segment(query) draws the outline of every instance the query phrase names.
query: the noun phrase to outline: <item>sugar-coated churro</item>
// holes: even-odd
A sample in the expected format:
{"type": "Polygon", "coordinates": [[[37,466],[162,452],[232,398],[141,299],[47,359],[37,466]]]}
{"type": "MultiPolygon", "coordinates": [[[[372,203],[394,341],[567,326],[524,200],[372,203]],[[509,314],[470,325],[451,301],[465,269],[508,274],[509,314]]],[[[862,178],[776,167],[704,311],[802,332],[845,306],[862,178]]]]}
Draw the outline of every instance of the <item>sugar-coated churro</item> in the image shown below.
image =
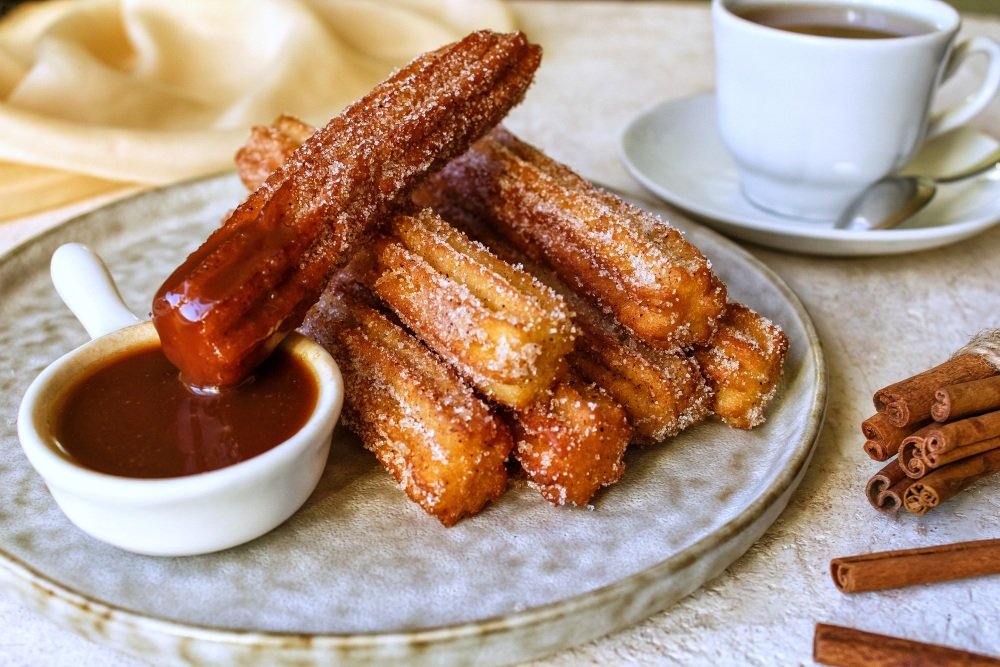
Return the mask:
{"type": "Polygon", "coordinates": [[[714,336],[707,346],[696,348],[694,352],[714,393],[713,410],[726,424],[737,428],[750,429],[765,421],[765,408],[776,393],[782,374],[784,361],[788,348],[788,338],[780,328],[771,321],[742,304],[730,303],[714,336]]]}
{"type": "Polygon", "coordinates": [[[633,441],[643,445],[658,443],[704,420],[711,413],[712,393],[697,361],[680,352],[655,348],[627,335],[621,328],[601,313],[573,301],[576,314],[574,320],[581,332],[574,351],[568,358],[571,365],[586,378],[598,384],[624,407],[635,430],[633,441]]]}
{"type": "Polygon", "coordinates": [[[410,329],[490,399],[507,406],[522,407],[532,402],[551,385],[563,364],[563,357],[573,348],[573,330],[568,309],[560,297],[524,271],[505,262],[427,209],[412,216],[397,215],[374,246],[374,269],[369,275],[369,285],[410,329]]]}
{"type": "Polygon", "coordinates": [[[515,457],[528,476],[529,481],[553,505],[587,505],[598,490],[618,481],[625,469],[622,458],[631,438],[632,431],[623,408],[600,388],[569,373],[532,405],[513,413],[512,420],[516,441],[515,457]]]}
{"type": "Polygon", "coordinates": [[[507,480],[506,463],[514,444],[506,426],[457,374],[404,329],[341,284],[332,284],[307,316],[300,330],[327,348],[339,363],[346,383],[344,421],[357,434],[412,500],[447,526],[476,513],[505,491],[507,480]]]}
{"type": "Polygon", "coordinates": [[[254,126],[247,141],[236,153],[235,162],[240,178],[249,190],[255,190],[266,181],[269,176],[285,163],[294,151],[316,132],[316,128],[297,117],[286,114],[282,114],[268,126],[254,126]]]}
{"type": "Polygon", "coordinates": [[[595,186],[502,128],[496,128],[432,179],[439,196],[452,200],[484,220],[530,257],[548,264],[569,285],[587,295],[623,325],[650,344],[671,348],[708,342],[725,307],[727,289],[714,274],[707,259],[675,229],[653,215],[595,186]]]}

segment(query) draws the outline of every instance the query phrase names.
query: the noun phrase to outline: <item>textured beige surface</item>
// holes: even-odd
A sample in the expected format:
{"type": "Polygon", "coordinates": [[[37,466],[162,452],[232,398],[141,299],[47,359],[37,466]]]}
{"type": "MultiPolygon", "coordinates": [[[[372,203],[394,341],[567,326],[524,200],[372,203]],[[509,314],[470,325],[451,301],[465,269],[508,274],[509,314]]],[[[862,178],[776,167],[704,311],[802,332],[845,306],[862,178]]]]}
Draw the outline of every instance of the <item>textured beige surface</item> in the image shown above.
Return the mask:
{"type": "MultiPolygon", "coordinates": [[[[797,290],[816,322],[830,368],[830,397],[826,422],[813,463],[786,511],[755,546],[718,578],[665,612],[627,630],[536,663],[558,667],[583,664],[772,665],[810,664],[812,630],[817,621],[842,624],[1000,655],[1000,581],[997,577],[848,597],[835,592],[827,566],[831,557],[876,550],[997,536],[1000,507],[1000,480],[982,483],[925,517],[880,515],[871,510],[863,496],[863,483],[878,467],[861,453],[860,421],[872,412],[870,394],[877,388],[938,362],[980,328],[1000,326],[1000,227],[973,239],[940,250],[881,259],[820,259],[749,248],[797,290]]],[[[521,26],[546,47],[545,63],[524,106],[516,111],[510,127],[590,177],[638,193],[617,159],[619,133],[634,114],[665,99],[712,90],[711,36],[707,8],[701,3],[515,3],[521,26]]],[[[6,595],[0,595],[0,664],[130,666],[140,664],[61,630],[6,595]]],[[[967,16],[965,32],[1000,37],[1000,20],[967,16]]],[[[1000,137],[1000,99],[974,125],[1000,137]]],[[[0,225],[0,232],[19,234],[19,229],[0,225]]],[[[50,221],[33,222],[35,230],[50,221]]]]}

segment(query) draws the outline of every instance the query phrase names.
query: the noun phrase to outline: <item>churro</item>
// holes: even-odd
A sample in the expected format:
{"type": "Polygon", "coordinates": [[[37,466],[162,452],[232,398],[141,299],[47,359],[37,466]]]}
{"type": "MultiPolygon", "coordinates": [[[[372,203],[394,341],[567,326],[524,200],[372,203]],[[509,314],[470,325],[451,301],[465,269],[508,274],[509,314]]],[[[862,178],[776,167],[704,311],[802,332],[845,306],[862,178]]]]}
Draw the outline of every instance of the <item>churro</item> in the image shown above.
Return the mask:
{"type": "Polygon", "coordinates": [[[413,216],[397,215],[374,246],[375,268],[369,275],[368,285],[428,346],[456,367],[459,373],[491,400],[512,407],[525,407],[547,390],[563,365],[563,357],[573,348],[573,330],[568,309],[560,297],[524,271],[500,259],[426,208],[413,216]]]}
{"type": "Polygon", "coordinates": [[[300,330],[328,349],[338,362],[346,382],[344,421],[389,472],[410,499],[447,526],[476,513],[504,492],[507,482],[506,462],[513,448],[513,440],[506,426],[457,374],[404,329],[336,279],[306,317],[300,330]]]}
{"type": "Polygon", "coordinates": [[[252,191],[261,186],[272,173],[282,166],[292,153],[311,136],[315,133],[316,128],[295,116],[283,114],[269,125],[252,127],[247,142],[236,152],[235,163],[240,177],[245,186],[252,191]]]}
{"type": "Polygon", "coordinates": [[[568,357],[569,362],[582,376],[599,385],[624,407],[634,428],[633,442],[643,445],[655,444],[701,422],[711,414],[712,393],[697,361],[680,352],[655,348],[629,335],[602,313],[574,301],[575,316],[574,321],[580,331],[574,352],[568,357]]]}
{"type": "Polygon", "coordinates": [[[675,229],[653,215],[595,186],[500,127],[474,144],[466,154],[452,162],[432,179],[433,186],[427,190],[435,200],[447,199],[477,215],[533,259],[548,264],[568,285],[584,294],[640,338],[653,345],[670,348],[708,342],[725,307],[727,289],[714,274],[707,259],[675,229]]]}
{"type": "Polygon", "coordinates": [[[153,318],[165,352],[189,384],[201,386],[229,385],[241,381],[303,318],[310,306],[317,301],[331,273],[349,260],[356,247],[370,236],[416,185],[500,121],[523,96],[540,61],[540,48],[529,43],[521,33],[505,34],[482,31],[412,61],[344,111],[295,150],[163,284],[153,300],[153,318]]]}
{"type": "Polygon", "coordinates": [[[695,348],[694,355],[714,392],[713,411],[728,425],[743,429],[753,428],[765,420],[765,408],[776,393],[781,378],[784,361],[788,348],[788,338],[780,328],[771,321],[742,304],[730,303],[714,336],[707,346],[695,348]]]}
{"type": "Polygon", "coordinates": [[[569,373],[561,379],[540,399],[531,406],[513,413],[512,420],[516,443],[515,457],[533,486],[551,503],[558,506],[569,504],[579,506],[587,505],[600,488],[618,482],[624,471],[623,455],[630,441],[632,431],[623,408],[600,388],[569,373]]]}
{"type": "Polygon", "coordinates": [[[633,442],[644,445],[656,443],[704,420],[711,413],[712,391],[707,384],[697,361],[679,349],[669,350],[651,346],[636,338],[609,316],[573,290],[553,271],[538,263],[497,235],[495,231],[454,201],[443,198],[440,193],[423,187],[418,198],[424,203],[433,203],[448,220],[485,245],[502,259],[524,268],[563,298],[573,313],[572,319],[577,331],[574,349],[566,358],[580,376],[598,385],[624,407],[634,431],[633,442]]]}

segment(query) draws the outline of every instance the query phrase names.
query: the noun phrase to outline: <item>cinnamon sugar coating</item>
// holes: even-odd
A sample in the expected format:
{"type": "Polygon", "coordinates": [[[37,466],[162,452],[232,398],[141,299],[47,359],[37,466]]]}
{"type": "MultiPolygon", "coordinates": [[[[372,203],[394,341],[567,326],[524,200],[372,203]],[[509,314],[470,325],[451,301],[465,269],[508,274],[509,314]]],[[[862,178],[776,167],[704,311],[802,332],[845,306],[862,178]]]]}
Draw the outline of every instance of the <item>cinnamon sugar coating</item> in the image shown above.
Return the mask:
{"type": "Polygon", "coordinates": [[[568,373],[541,398],[529,407],[512,413],[516,445],[515,457],[532,485],[551,503],[558,506],[569,505],[586,506],[601,488],[617,482],[624,472],[623,455],[631,439],[632,431],[623,408],[599,387],[568,373]]]}
{"type": "Polygon", "coordinates": [[[303,318],[309,307],[318,299],[331,272],[346,261],[427,174],[439,168],[500,121],[523,96],[540,61],[540,48],[530,44],[521,33],[504,34],[482,31],[413,60],[310,137],[233,212],[223,225],[166,280],[153,299],[153,318],[168,358],[180,369],[187,383],[204,386],[231,385],[243,379],[303,318]]]}
{"type": "Polygon", "coordinates": [[[771,321],[742,304],[730,303],[715,334],[709,344],[695,349],[694,354],[714,392],[713,411],[729,426],[745,429],[753,428],[765,420],[765,408],[776,393],[781,378],[784,361],[788,348],[788,338],[780,328],[771,321]]]}
{"type": "Polygon", "coordinates": [[[514,445],[508,428],[456,373],[408,332],[362,299],[334,283],[307,316],[300,330],[327,348],[338,362],[345,380],[344,421],[388,471],[409,498],[447,527],[477,512],[504,492],[507,484],[506,462],[514,445]]]}
{"type": "Polygon", "coordinates": [[[727,289],[711,270],[709,261],[675,229],[656,217],[593,185],[504,129],[496,128],[432,179],[441,196],[458,201],[533,259],[546,264],[574,289],[586,295],[636,335],[650,344],[670,348],[708,342],[725,307],[727,289]]]}
{"type": "Polygon", "coordinates": [[[568,308],[561,298],[529,274],[500,259],[426,208],[413,216],[397,215],[374,245],[375,266],[366,281],[376,294],[432,349],[453,365],[465,379],[491,400],[510,407],[525,407],[547,390],[563,365],[563,357],[572,349],[574,333],[568,308]]]}
{"type": "Polygon", "coordinates": [[[236,153],[235,162],[240,178],[249,191],[255,190],[266,181],[269,176],[285,163],[291,154],[317,130],[313,126],[298,118],[287,114],[282,114],[269,126],[254,126],[247,141],[236,153]]]}
{"type": "Polygon", "coordinates": [[[418,197],[422,203],[433,203],[448,220],[484,244],[500,257],[511,263],[522,267],[563,298],[573,313],[572,319],[577,331],[574,349],[567,357],[570,366],[583,378],[597,384],[625,409],[634,432],[632,442],[643,445],[659,442],[703,421],[712,411],[712,390],[707,384],[697,361],[678,348],[671,350],[652,346],[635,337],[611,316],[598,308],[572,289],[552,270],[535,262],[503,239],[492,229],[462,207],[459,201],[443,197],[442,191],[427,187],[421,189],[418,197]]]}
{"type": "Polygon", "coordinates": [[[574,321],[582,332],[578,338],[575,350],[569,357],[570,364],[584,377],[600,386],[623,406],[635,431],[633,442],[643,445],[655,444],[701,422],[711,414],[713,396],[697,361],[678,350],[655,348],[629,335],[614,322],[596,310],[578,307],[574,321]]]}

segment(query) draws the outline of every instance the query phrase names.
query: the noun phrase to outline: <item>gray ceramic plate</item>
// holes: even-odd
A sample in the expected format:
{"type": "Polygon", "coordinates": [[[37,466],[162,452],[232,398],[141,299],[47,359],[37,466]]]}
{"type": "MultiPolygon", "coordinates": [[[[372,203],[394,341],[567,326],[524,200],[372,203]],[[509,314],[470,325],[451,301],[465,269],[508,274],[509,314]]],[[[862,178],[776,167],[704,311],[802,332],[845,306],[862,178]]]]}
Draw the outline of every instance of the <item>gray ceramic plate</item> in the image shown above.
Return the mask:
{"type": "Polygon", "coordinates": [[[482,514],[447,530],[406,500],[369,454],[344,432],[336,434],[326,474],[305,507],[283,526],[249,544],[213,555],[165,560],[130,554],[91,539],[66,521],[21,453],[15,434],[16,407],[28,383],[45,365],[87,338],[51,288],[46,265],[53,250],[64,241],[83,241],[103,255],[135,312],[144,312],[155,288],[244,194],[235,176],[224,176],[153,191],[74,220],[0,258],[0,412],[0,583],[20,595],[25,604],[83,635],[160,664],[433,664],[452,663],[503,664],[537,657],[628,626],[679,600],[725,569],[757,539],[784,508],[807,466],[821,422],[827,388],[824,363],[813,325],[798,299],[779,278],[749,255],[711,231],[687,223],[689,237],[709,255],[734,296],[781,323],[792,343],[782,388],[765,426],[748,433],[706,423],[660,446],[629,454],[624,480],[601,495],[592,509],[553,509],[527,486],[516,486],[482,514]]]}

